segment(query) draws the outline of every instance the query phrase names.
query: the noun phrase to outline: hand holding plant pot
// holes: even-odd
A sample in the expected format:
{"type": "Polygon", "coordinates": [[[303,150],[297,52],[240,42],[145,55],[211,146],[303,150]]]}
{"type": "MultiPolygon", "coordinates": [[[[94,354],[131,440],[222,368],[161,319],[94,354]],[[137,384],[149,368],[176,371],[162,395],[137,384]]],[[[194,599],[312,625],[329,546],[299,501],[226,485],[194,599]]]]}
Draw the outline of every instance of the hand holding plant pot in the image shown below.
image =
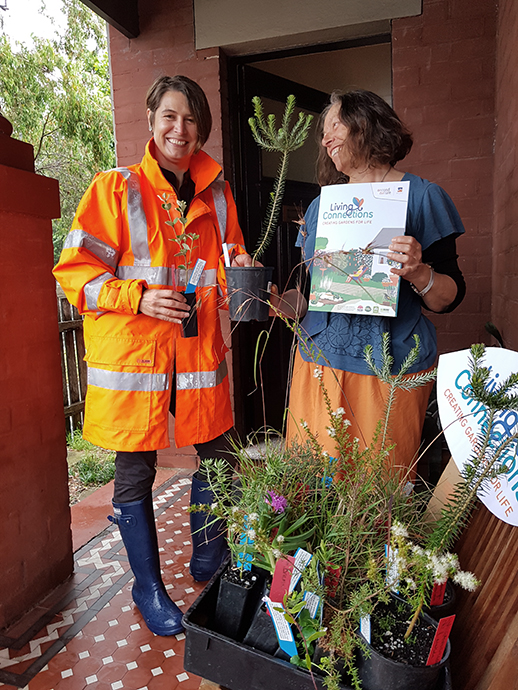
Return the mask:
{"type": "Polygon", "coordinates": [[[261,99],[257,96],[253,98],[254,116],[248,120],[254,139],[261,149],[280,154],[280,162],[256,247],[252,255],[251,262],[246,269],[229,262],[226,269],[229,298],[229,309],[231,321],[267,321],[269,309],[268,300],[268,287],[272,279],[273,268],[262,266],[259,262],[273,237],[281,209],[288,169],[290,154],[301,147],[307,138],[314,116],[300,112],[294,126],[290,130],[290,124],[295,108],[295,97],[291,94],[287,100],[280,129],[276,129],[275,115],[271,114],[265,119],[261,99]]]}

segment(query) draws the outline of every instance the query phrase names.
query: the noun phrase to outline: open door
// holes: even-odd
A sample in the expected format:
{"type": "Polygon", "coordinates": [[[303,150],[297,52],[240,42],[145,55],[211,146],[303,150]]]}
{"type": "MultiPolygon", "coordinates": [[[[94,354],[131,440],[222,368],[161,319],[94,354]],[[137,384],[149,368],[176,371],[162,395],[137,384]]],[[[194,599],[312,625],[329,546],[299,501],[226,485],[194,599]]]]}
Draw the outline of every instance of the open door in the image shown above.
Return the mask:
{"type": "MultiPolygon", "coordinates": [[[[236,155],[234,159],[236,173],[235,186],[236,201],[247,248],[251,252],[255,247],[278,163],[278,154],[269,154],[260,150],[253,140],[247,120],[253,115],[252,98],[257,95],[262,98],[265,114],[276,113],[278,127],[287,96],[293,94],[296,98],[297,108],[314,114],[315,118],[307,143],[291,156],[280,222],[273,240],[262,260],[263,264],[275,267],[273,281],[282,289],[293,286],[305,276],[305,269],[301,264],[300,250],[295,246],[299,226],[296,221],[303,215],[309,204],[320,192],[315,180],[316,142],[316,121],[330,95],[248,66],[241,65],[236,68],[235,92],[231,96],[231,109],[234,113],[232,124],[236,155]]],[[[267,428],[282,430],[287,399],[291,352],[294,344],[294,335],[287,325],[278,319],[262,323],[253,322],[238,324],[233,331],[234,390],[236,427],[242,436],[267,428]]]]}

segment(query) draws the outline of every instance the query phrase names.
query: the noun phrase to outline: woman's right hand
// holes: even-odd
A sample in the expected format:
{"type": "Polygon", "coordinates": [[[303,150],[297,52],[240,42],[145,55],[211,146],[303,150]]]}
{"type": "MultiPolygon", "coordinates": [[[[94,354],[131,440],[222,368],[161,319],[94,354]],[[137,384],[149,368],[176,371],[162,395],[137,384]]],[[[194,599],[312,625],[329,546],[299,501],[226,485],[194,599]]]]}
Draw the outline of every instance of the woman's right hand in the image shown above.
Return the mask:
{"type": "Polygon", "coordinates": [[[277,286],[273,283],[270,289],[269,300],[271,304],[269,312],[269,316],[278,316],[279,312],[288,318],[293,319],[303,318],[307,311],[307,303],[301,292],[297,289],[292,289],[280,294],[277,286]]]}
{"type": "Polygon", "coordinates": [[[177,324],[181,324],[190,309],[186,302],[185,297],[180,293],[173,290],[155,289],[145,289],[143,293],[139,306],[139,312],[151,317],[177,324]]]}

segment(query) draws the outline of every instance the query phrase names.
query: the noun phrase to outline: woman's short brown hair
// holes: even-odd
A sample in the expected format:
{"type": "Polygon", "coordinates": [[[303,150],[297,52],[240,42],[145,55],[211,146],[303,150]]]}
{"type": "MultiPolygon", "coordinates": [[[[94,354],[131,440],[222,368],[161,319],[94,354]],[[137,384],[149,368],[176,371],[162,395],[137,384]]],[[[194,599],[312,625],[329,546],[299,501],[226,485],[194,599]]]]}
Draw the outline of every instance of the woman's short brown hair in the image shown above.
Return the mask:
{"type": "Polygon", "coordinates": [[[357,90],[341,94],[334,92],[331,96],[330,102],[320,117],[317,130],[319,139],[319,154],[317,164],[318,181],[322,185],[348,181],[344,175],[337,170],[322,142],[325,116],[334,105],[339,104],[339,117],[349,130],[348,144],[353,165],[369,165],[374,163],[378,165],[394,165],[410,152],[413,141],[411,133],[384,99],[371,91],[357,90]]]}
{"type": "Polygon", "coordinates": [[[150,112],[150,124],[154,124],[155,113],[159,106],[164,95],[169,91],[176,91],[182,93],[186,99],[195,121],[197,128],[198,140],[196,148],[196,152],[200,150],[206,142],[210,134],[212,127],[212,118],[210,108],[205,94],[203,90],[196,82],[185,76],[179,75],[172,76],[174,77],[163,76],[156,79],[149,89],[146,98],[146,105],[150,112]]]}

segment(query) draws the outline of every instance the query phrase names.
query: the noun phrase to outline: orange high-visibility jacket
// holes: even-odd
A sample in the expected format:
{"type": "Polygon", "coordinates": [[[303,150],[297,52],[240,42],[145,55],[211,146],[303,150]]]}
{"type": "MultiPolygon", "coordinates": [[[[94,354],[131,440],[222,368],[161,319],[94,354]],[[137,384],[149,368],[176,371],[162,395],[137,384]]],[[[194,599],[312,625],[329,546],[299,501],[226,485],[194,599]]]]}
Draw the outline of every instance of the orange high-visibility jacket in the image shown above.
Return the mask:
{"type": "Polygon", "coordinates": [[[178,217],[176,192],[163,176],[154,155],[155,145],[151,139],[140,164],[97,174],[81,201],[54,274],[70,300],[85,317],[84,322],[88,386],[83,434],[92,443],[110,449],[128,451],[155,450],[169,446],[168,419],[172,372],[176,371],[175,443],[178,447],[212,440],[233,426],[225,354],[227,350],[221,332],[218,309],[222,305],[217,283],[224,283],[223,240],[240,253],[245,252],[235,205],[228,183],[217,180],[221,173],[221,167],[207,154],[200,152],[192,157],[189,170],[195,185],[195,196],[188,210],[185,232],[198,234],[190,267],[201,257],[206,263],[197,289],[198,313],[198,337],[181,337],[181,326],[138,313],[138,305],[144,288],[171,287],[181,271],[172,270],[182,263],[178,244],[170,240],[183,231],[180,221],[171,228],[159,195],[170,194],[171,215],[178,217]]]}

